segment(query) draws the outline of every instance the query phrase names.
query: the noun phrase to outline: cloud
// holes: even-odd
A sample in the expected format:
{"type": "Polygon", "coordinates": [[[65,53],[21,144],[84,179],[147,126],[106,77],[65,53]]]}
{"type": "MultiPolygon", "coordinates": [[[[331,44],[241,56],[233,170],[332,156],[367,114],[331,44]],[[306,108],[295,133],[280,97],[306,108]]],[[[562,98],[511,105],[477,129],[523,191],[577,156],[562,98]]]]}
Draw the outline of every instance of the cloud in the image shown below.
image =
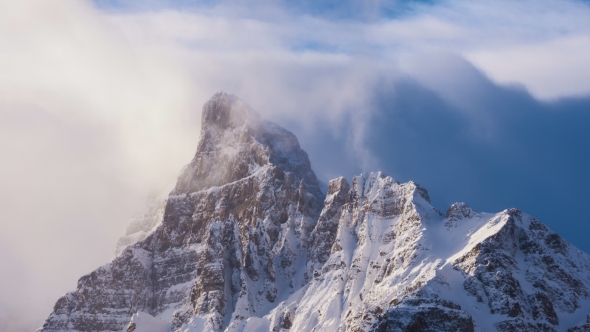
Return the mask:
{"type": "MultiPolygon", "coordinates": [[[[564,189],[578,194],[579,186],[562,186],[575,180],[558,172],[587,165],[573,152],[553,150],[545,156],[538,146],[575,146],[587,139],[562,128],[579,128],[590,89],[586,58],[590,56],[588,5],[577,1],[473,2],[446,1],[426,4],[402,2],[343,3],[337,8],[311,3],[230,2],[193,4],[167,1],[133,2],[123,1],[31,0],[0,3],[0,150],[4,158],[0,166],[0,242],[2,246],[0,265],[14,271],[0,279],[0,330],[32,330],[28,327],[5,327],[20,321],[39,325],[59,295],[74,288],[77,278],[109,260],[130,215],[139,209],[149,192],[169,189],[181,167],[191,159],[198,139],[201,105],[218,89],[236,94],[264,115],[295,132],[312,159],[316,172],[323,180],[380,168],[404,180],[415,177],[445,203],[455,198],[475,202],[475,207],[495,209],[509,200],[523,202],[532,211],[552,215],[550,211],[536,208],[534,199],[522,200],[515,194],[497,196],[511,178],[521,177],[517,192],[538,187],[545,173],[561,174],[549,182],[553,192],[564,189]],[[483,193],[468,198],[476,186],[483,193]],[[551,123],[558,123],[560,129],[551,129],[551,123]],[[561,160],[557,164],[543,156],[561,160]]],[[[536,194],[539,201],[560,200],[554,196],[536,194]]]]}
{"type": "MultiPolygon", "coordinates": [[[[477,98],[481,103],[474,114],[465,112],[456,104],[412,78],[376,90],[373,107],[380,110],[379,115],[372,119],[366,146],[381,159],[383,170],[401,181],[413,180],[428,188],[434,205],[443,211],[455,201],[465,201],[479,211],[499,211],[509,207],[516,207],[536,217],[584,251],[590,251],[583,235],[588,228],[585,207],[586,188],[590,185],[590,175],[584,170],[590,167],[590,158],[583,152],[590,143],[590,134],[584,129],[590,119],[590,98],[569,98],[554,102],[540,102],[522,89],[495,85],[489,81],[476,92],[477,98]]],[[[463,63],[463,70],[478,72],[468,63],[463,63]]],[[[468,99],[473,90],[463,90],[468,99]]],[[[480,72],[480,81],[489,80],[480,72]]]]}
{"type": "Polygon", "coordinates": [[[0,263],[4,271],[15,271],[1,274],[0,286],[1,330],[32,330],[32,326],[18,327],[20,323],[40,326],[57,298],[67,290],[74,288],[76,279],[107,261],[112,252],[115,239],[121,234],[130,215],[141,206],[142,198],[152,190],[160,190],[175,179],[176,171],[192,154],[198,135],[198,116],[194,122],[191,83],[173,66],[148,53],[137,55],[139,51],[146,51],[126,42],[101,14],[86,3],[75,1],[22,2],[0,5],[0,72],[0,150],[3,156],[0,165],[0,208],[2,215],[0,226],[0,241],[3,245],[0,263]]]}
{"type": "Polygon", "coordinates": [[[590,34],[578,36],[566,37],[535,43],[516,46],[510,48],[493,51],[477,51],[469,54],[468,58],[487,72],[496,82],[507,83],[518,82],[525,86],[533,95],[546,100],[557,99],[564,96],[586,96],[590,90],[590,65],[587,60],[590,55],[590,34]]]}

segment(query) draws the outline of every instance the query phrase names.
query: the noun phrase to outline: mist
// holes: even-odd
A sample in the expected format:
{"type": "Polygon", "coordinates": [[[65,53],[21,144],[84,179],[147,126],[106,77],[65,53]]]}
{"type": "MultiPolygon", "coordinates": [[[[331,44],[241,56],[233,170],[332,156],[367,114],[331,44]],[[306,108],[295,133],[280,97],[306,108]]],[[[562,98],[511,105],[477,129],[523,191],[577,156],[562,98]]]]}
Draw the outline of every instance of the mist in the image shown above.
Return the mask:
{"type": "Polygon", "coordinates": [[[232,2],[189,4],[182,2],[154,1],[140,5],[128,1],[30,0],[0,3],[0,212],[0,267],[0,331],[31,331],[41,326],[58,297],[75,288],[78,278],[110,260],[130,217],[141,210],[148,195],[170,191],[181,168],[192,159],[198,141],[202,105],[218,90],[234,93],[267,118],[296,133],[320,180],[382,169],[400,180],[417,180],[433,193],[433,203],[441,209],[454,200],[473,200],[475,209],[501,209],[515,206],[549,216],[548,225],[588,252],[573,230],[587,224],[579,217],[584,207],[577,201],[567,209],[568,219],[578,218],[579,222],[560,225],[559,216],[565,209],[548,210],[549,203],[568,205],[568,201],[558,194],[564,190],[581,199],[589,177],[583,173],[588,160],[577,158],[588,142],[588,135],[567,138],[567,127],[587,123],[590,70],[590,6],[579,1],[471,2],[446,1],[429,4],[397,2],[342,3],[339,11],[305,2],[298,5],[288,2],[270,4],[261,0],[245,6],[232,2]],[[549,172],[560,175],[547,190],[556,194],[530,196],[525,193],[549,172]],[[516,144],[520,147],[508,156],[521,165],[514,173],[497,152],[516,144]],[[503,184],[514,183],[522,195],[502,195],[504,188],[493,185],[496,178],[503,184]],[[528,159],[548,165],[525,177],[528,159]],[[544,160],[540,144],[560,150],[544,160]],[[546,135],[538,134],[553,124],[559,128],[546,135]],[[465,177],[450,176],[466,169],[465,177]],[[484,168],[491,159],[498,166],[484,168]],[[505,123],[520,123],[519,129],[505,123]],[[537,130],[532,141],[530,128],[537,130]]]}

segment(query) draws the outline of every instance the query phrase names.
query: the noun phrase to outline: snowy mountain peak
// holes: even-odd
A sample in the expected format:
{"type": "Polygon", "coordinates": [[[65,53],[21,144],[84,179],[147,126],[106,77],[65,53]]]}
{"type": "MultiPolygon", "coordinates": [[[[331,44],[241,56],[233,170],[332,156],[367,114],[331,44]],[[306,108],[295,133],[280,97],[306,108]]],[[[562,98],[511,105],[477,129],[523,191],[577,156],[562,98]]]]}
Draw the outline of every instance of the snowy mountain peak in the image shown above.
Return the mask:
{"type": "Polygon", "coordinates": [[[474,216],[477,212],[469,207],[466,203],[462,202],[458,202],[453,204],[452,204],[450,208],[447,210],[446,214],[446,218],[449,220],[455,221],[456,220],[460,220],[466,218],[470,218],[474,216]]]}
{"type": "Polygon", "coordinates": [[[218,92],[203,106],[202,114],[201,135],[195,156],[190,164],[181,172],[174,192],[178,194],[193,192],[234,182],[255,175],[267,168],[278,167],[284,171],[292,174],[297,182],[303,179],[308,191],[320,201],[323,196],[307,155],[301,148],[295,135],[274,123],[266,120],[261,119],[260,115],[248,105],[234,95],[218,92]]]}
{"type": "Polygon", "coordinates": [[[345,177],[340,177],[329,181],[328,186],[327,194],[328,196],[336,194],[339,192],[348,192],[350,186],[347,181],[345,177]]]}
{"type": "Polygon", "coordinates": [[[201,131],[204,132],[211,130],[224,131],[238,127],[258,124],[260,121],[260,115],[250,107],[234,95],[228,94],[221,91],[215,94],[203,107],[201,119],[201,131]]]}
{"type": "Polygon", "coordinates": [[[195,157],[182,171],[175,189],[165,201],[165,208],[154,208],[154,213],[163,213],[161,219],[142,216],[138,227],[130,227],[132,233],[156,225],[145,238],[127,247],[111,262],[80,278],[77,289],[59,299],[41,331],[147,331],[148,327],[155,332],[205,332],[419,331],[432,332],[589,331],[588,314],[590,310],[590,257],[572,246],[536,219],[516,209],[509,209],[496,213],[475,212],[464,203],[453,203],[445,216],[432,206],[428,192],[415,182],[400,183],[380,172],[359,174],[349,183],[343,176],[329,182],[326,195],[322,194],[307,157],[293,134],[277,125],[263,119],[235,96],[219,92],[203,107],[203,128],[195,157]]]}

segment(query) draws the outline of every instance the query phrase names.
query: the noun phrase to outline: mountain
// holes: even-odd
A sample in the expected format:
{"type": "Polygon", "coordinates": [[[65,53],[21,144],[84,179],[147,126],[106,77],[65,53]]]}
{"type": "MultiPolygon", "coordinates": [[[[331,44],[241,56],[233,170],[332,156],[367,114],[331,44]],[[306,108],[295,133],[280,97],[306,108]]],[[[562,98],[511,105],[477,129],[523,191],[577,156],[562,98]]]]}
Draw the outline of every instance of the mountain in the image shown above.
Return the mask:
{"type": "Polygon", "coordinates": [[[166,199],[161,197],[151,196],[147,200],[144,212],[136,215],[132,219],[129,224],[124,235],[119,239],[116,246],[115,255],[118,256],[123,250],[129,246],[145,239],[147,236],[155,231],[157,227],[161,225],[163,219],[166,203],[166,199]]]}
{"type": "Polygon", "coordinates": [[[176,186],[165,201],[161,219],[158,204],[131,227],[116,259],[79,279],[77,289],[60,298],[40,331],[225,331],[240,332],[263,331],[590,331],[590,258],[535,219],[514,208],[497,213],[479,213],[463,203],[454,203],[444,215],[431,205],[427,191],[414,182],[400,183],[381,173],[364,173],[351,179],[340,178],[330,181],[325,194],[294,134],[263,118],[235,96],[219,92],[203,106],[201,136],[194,159],[182,170],[176,186]]]}

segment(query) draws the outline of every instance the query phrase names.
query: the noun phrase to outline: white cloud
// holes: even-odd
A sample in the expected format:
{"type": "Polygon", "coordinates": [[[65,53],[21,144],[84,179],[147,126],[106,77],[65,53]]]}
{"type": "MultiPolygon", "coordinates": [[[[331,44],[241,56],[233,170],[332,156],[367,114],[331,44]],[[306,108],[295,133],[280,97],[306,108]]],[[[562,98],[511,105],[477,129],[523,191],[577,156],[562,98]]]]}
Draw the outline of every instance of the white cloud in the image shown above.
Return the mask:
{"type": "Polygon", "coordinates": [[[546,1],[474,1],[468,2],[452,1],[446,2],[446,6],[433,6],[424,9],[425,13],[455,28],[448,28],[454,38],[446,39],[441,37],[426,43],[424,37],[418,37],[422,42],[413,43],[454,52],[464,57],[500,84],[522,84],[537,98],[545,100],[590,94],[590,73],[587,60],[590,56],[590,5],[581,1],[546,1]]]}
{"type": "Polygon", "coordinates": [[[26,321],[40,322],[60,294],[75,287],[76,278],[108,260],[129,215],[141,206],[143,197],[172,183],[180,167],[190,160],[196,146],[201,104],[218,89],[235,93],[266,116],[284,123],[299,122],[310,131],[323,130],[337,134],[343,124],[353,123],[350,144],[362,169],[375,169],[379,162],[364,149],[364,137],[373,110],[368,107],[374,85],[408,75],[467,110],[474,102],[456,86],[471,88],[472,76],[461,63],[465,57],[498,82],[519,82],[541,99],[589,93],[590,23],[588,6],[574,1],[470,2],[447,1],[437,5],[415,5],[410,16],[372,21],[331,20],[307,15],[293,16],[281,7],[257,3],[249,7],[226,3],[206,10],[109,13],[94,8],[89,2],[73,0],[29,0],[0,2],[0,148],[3,158],[0,168],[0,211],[4,211],[0,227],[0,242],[7,251],[0,256],[0,266],[13,268],[21,273],[3,274],[0,281],[0,309],[10,314],[26,312],[26,321]]]}
{"type": "MultiPolygon", "coordinates": [[[[4,308],[2,316],[20,317],[23,323],[40,325],[59,295],[75,287],[76,278],[109,260],[116,237],[124,230],[126,220],[142,203],[142,196],[175,180],[177,168],[189,159],[198,136],[198,121],[190,121],[194,98],[188,78],[172,65],[126,41],[101,14],[83,1],[23,1],[0,4],[0,72],[0,149],[2,156],[0,167],[0,208],[2,215],[0,226],[0,242],[5,250],[0,256],[0,264],[3,268],[0,284],[0,308],[4,308]],[[5,272],[15,270],[14,263],[19,261],[21,274],[5,272]]],[[[0,321],[0,330],[9,329],[6,322],[0,321]]],[[[19,324],[16,318],[11,318],[12,324],[19,324]]]]}
{"type": "Polygon", "coordinates": [[[555,99],[565,96],[582,96],[590,94],[590,41],[590,33],[587,35],[567,36],[537,43],[529,43],[496,50],[475,51],[468,54],[467,58],[491,76],[494,81],[504,84],[517,82],[525,86],[536,97],[542,99],[555,99]]]}

